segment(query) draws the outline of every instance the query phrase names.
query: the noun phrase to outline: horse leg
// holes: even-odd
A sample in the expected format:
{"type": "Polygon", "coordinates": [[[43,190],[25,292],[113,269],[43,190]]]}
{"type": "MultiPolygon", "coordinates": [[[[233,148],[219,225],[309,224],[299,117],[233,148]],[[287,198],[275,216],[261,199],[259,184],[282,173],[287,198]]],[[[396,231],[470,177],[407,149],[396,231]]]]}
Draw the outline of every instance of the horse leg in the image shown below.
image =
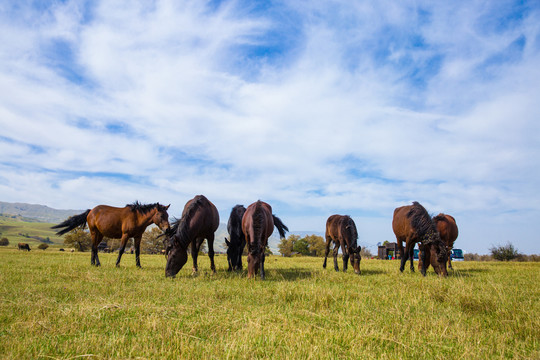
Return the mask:
{"type": "Polygon", "coordinates": [[[414,271],[414,243],[413,246],[410,247],[409,254],[410,268],[413,273],[414,271]]]}
{"type": "Polygon", "coordinates": [[[418,258],[421,258],[422,264],[421,270],[420,270],[423,276],[426,276],[426,271],[428,266],[426,257],[429,249],[425,246],[424,247],[424,251],[422,251],[421,256],[418,258]]]}
{"type": "Polygon", "coordinates": [[[100,266],[100,264],[98,256],[98,246],[100,242],[101,242],[103,238],[102,234],[96,231],[91,233],[92,241],[92,246],[91,253],[92,251],[91,258],[91,265],[100,266]]]}
{"type": "Polygon", "coordinates": [[[120,262],[126,246],[129,237],[127,234],[123,234],[121,240],[121,246],[119,250],[119,252],[116,263],[116,267],[119,267],[120,262]]]}
{"type": "Polygon", "coordinates": [[[421,273],[424,262],[423,259],[423,252],[425,251],[424,244],[423,246],[420,242],[419,244],[419,258],[418,269],[421,273]]]}
{"type": "Polygon", "coordinates": [[[193,273],[197,273],[198,271],[198,267],[197,262],[198,254],[201,245],[204,240],[204,238],[196,238],[191,244],[191,252],[193,263],[193,273]]]}
{"type": "Polygon", "coordinates": [[[323,264],[323,268],[326,268],[327,264],[327,258],[330,250],[331,238],[327,236],[326,237],[326,242],[325,255],[323,264]]]}
{"type": "Polygon", "coordinates": [[[210,259],[211,265],[211,270],[214,272],[212,273],[216,273],[216,270],[214,260],[214,250],[213,246],[214,238],[214,234],[212,234],[207,238],[208,250],[208,255],[210,259]]]}
{"type": "Polygon", "coordinates": [[[265,255],[264,250],[261,255],[260,265],[261,279],[262,280],[266,279],[265,278],[264,261],[265,263],[265,255]]]}
{"type": "Polygon", "coordinates": [[[402,239],[397,239],[397,244],[401,259],[400,270],[402,272],[404,271],[405,263],[405,256],[403,246],[402,239]]]}
{"type": "Polygon", "coordinates": [[[136,266],[139,268],[141,268],[140,259],[140,247],[142,236],[142,235],[139,236],[134,238],[135,249],[136,261],[136,266]]]}
{"type": "Polygon", "coordinates": [[[453,270],[451,259],[451,249],[452,251],[451,247],[449,250],[448,248],[448,267],[453,270]]]}
{"type": "Polygon", "coordinates": [[[333,250],[334,265],[335,271],[339,271],[337,259],[339,247],[339,243],[336,243],[333,250]]]}
{"type": "MultiPolygon", "coordinates": [[[[401,262],[400,271],[403,272],[404,268],[409,257],[411,246],[412,241],[410,241],[407,238],[405,250],[401,259],[401,262]]],[[[415,267],[411,266],[411,271],[414,272],[414,268],[415,267]]],[[[414,244],[412,246],[414,249],[414,244]]],[[[412,265],[412,260],[411,263],[412,265]]]]}
{"type": "MultiPolygon", "coordinates": [[[[343,260],[343,272],[346,272],[348,267],[348,263],[349,257],[348,249],[345,249],[343,252],[342,258],[343,260]]],[[[342,249],[344,248],[343,246],[342,249]]]]}

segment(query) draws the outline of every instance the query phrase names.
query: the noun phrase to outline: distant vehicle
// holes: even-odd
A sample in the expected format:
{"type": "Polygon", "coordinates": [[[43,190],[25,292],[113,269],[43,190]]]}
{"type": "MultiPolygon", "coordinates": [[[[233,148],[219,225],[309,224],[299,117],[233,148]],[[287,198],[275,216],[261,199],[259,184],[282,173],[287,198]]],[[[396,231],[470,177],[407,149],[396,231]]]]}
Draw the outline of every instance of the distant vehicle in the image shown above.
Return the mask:
{"type": "Polygon", "coordinates": [[[414,249],[413,259],[416,260],[420,259],[419,258],[419,249],[414,249]]]}
{"type": "Polygon", "coordinates": [[[451,253],[451,257],[452,261],[464,261],[464,258],[462,249],[453,249],[451,253]]]}

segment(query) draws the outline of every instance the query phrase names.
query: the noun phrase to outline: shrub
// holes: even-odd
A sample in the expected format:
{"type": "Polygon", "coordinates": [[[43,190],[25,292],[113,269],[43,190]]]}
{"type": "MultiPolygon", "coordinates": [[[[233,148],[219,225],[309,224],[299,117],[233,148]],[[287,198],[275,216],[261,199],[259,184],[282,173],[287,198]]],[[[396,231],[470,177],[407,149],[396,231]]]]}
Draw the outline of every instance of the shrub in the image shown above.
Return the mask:
{"type": "Polygon", "coordinates": [[[8,238],[4,237],[1,239],[0,240],[0,246],[7,246],[9,245],[9,241],[8,238]]]}
{"type": "Polygon", "coordinates": [[[42,243],[38,246],[38,249],[44,250],[48,248],[49,246],[48,244],[42,243]]]}
{"type": "Polygon", "coordinates": [[[492,255],[495,260],[503,261],[507,261],[512,260],[518,257],[519,254],[517,249],[515,249],[513,245],[511,243],[507,243],[507,245],[503,246],[492,247],[490,250],[492,255]]]}

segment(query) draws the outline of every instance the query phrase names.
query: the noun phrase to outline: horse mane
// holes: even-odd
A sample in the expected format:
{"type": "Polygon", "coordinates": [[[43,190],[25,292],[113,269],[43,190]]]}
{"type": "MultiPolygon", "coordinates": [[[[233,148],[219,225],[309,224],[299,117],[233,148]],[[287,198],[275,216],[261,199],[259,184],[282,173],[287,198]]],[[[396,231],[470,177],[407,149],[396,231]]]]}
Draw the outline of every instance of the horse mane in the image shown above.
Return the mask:
{"type": "Polygon", "coordinates": [[[252,222],[254,238],[253,245],[249,247],[250,253],[255,254],[259,253],[261,245],[260,243],[260,239],[262,236],[263,225],[264,219],[262,205],[262,201],[258,200],[255,207],[252,217],[253,221],[252,222]]]}
{"type": "Polygon", "coordinates": [[[134,212],[138,212],[141,214],[145,214],[156,208],[159,210],[164,210],[162,209],[166,207],[165,206],[158,203],[150,204],[142,204],[138,201],[133,202],[135,203],[125,205],[128,207],[134,212]]]}
{"type": "Polygon", "coordinates": [[[437,232],[432,218],[424,207],[418,202],[414,201],[412,206],[407,215],[410,220],[412,228],[414,229],[418,237],[422,238],[431,231],[437,232]]]}
{"type": "Polygon", "coordinates": [[[174,234],[174,242],[179,245],[186,250],[190,243],[189,232],[189,224],[194,213],[202,204],[203,199],[206,199],[201,195],[197,195],[193,200],[185,211],[181,219],[175,219],[173,223],[173,230],[170,232],[174,234]]]}
{"type": "Polygon", "coordinates": [[[242,225],[242,215],[238,214],[241,212],[245,213],[246,209],[243,205],[237,205],[232,208],[228,223],[228,230],[230,233],[231,241],[234,235],[234,238],[243,238],[242,225]]]}
{"type": "Polygon", "coordinates": [[[345,215],[346,227],[346,228],[350,229],[349,232],[351,236],[351,244],[348,245],[351,247],[356,248],[357,246],[358,232],[355,224],[351,217],[349,215],[345,215]]]}
{"type": "MultiPolygon", "coordinates": [[[[446,246],[441,239],[439,234],[436,228],[434,218],[432,218],[424,207],[414,200],[412,207],[407,214],[407,216],[410,220],[412,226],[421,242],[429,244],[435,244],[439,249],[438,256],[440,259],[447,255],[447,251],[446,246]]],[[[442,215],[444,219],[443,213],[436,216],[442,215]]]]}
{"type": "Polygon", "coordinates": [[[440,212],[437,216],[433,217],[433,221],[436,222],[441,221],[448,222],[448,220],[445,215],[446,214],[441,213],[440,212]]]}

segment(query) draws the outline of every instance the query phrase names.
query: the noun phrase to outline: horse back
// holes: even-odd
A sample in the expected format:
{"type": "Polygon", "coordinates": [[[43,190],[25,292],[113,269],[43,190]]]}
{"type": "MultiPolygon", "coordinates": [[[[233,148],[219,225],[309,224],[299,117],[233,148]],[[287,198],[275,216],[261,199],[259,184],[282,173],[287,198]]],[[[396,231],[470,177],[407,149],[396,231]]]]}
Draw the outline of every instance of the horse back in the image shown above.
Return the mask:
{"type": "Polygon", "coordinates": [[[119,208],[106,205],[98,205],[92,209],[88,215],[87,220],[88,225],[91,232],[98,231],[106,237],[115,238],[121,238],[123,232],[128,232],[136,227],[136,220],[132,210],[127,207],[119,208]]]}
{"type": "Polygon", "coordinates": [[[450,215],[441,213],[434,218],[437,230],[439,232],[441,239],[448,247],[452,247],[458,235],[458,230],[457,225],[454,218],[450,215]]]}
{"type": "Polygon", "coordinates": [[[215,233],[219,225],[219,213],[216,207],[212,202],[202,195],[198,195],[193,199],[189,200],[186,204],[182,213],[182,217],[186,216],[187,212],[192,204],[194,202],[198,201],[198,205],[194,212],[191,216],[189,224],[190,238],[197,238],[202,237],[207,238],[215,233]]]}
{"type": "Polygon", "coordinates": [[[412,207],[411,205],[405,205],[407,206],[402,206],[395,209],[392,222],[392,228],[395,235],[398,240],[405,241],[406,238],[414,232],[414,228],[413,230],[410,219],[407,215],[412,207]]]}
{"type": "Polygon", "coordinates": [[[272,209],[270,205],[259,200],[259,201],[249,205],[242,219],[242,229],[245,235],[249,235],[251,241],[254,241],[255,234],[260,230],[262,241],[266,241],[271,235],[273,233],[274,225],[272,214],[272,209]],[[257,210],[257,205],[259,202],[259,210],[257,210]]]}

